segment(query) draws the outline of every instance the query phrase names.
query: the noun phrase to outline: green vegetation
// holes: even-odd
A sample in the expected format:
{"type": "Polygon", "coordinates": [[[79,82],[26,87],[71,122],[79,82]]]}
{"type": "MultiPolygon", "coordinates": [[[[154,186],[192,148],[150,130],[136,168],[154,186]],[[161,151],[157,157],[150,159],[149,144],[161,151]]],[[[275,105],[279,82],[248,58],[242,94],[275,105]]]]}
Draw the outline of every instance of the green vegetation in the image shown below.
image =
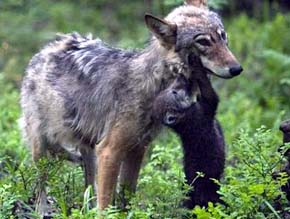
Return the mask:
{"type": "MultiPolygon", "coordinates": [[[[213,79],[221,100],[218,116],[224,130],[227,144],[227,165],[224,178],[221,182],[221,193],[227,206],[210,204],[208,209],[196,207],[192,212],[181,208],[180,203],[185,194],[184,177],[182,169],[182,151],[177,137],[169,132],[164,132],[152,145],[142,169],[137,192],[126,213],[114,208],[107,209],[106,218],[128,218],[132,219],[159,218],[179,218],[186,213],[200,219],[239,218],[259,219],[264,218],[283,218],[282,212],[274,210],[275,199],[280,195],[282,207],[287,211],[287,202],[279,187],[287,182],[287,177],[283,174],[276,180],[272,180],[272,173],[282,167],[283,159],[277,150],[283,140],[278,130],[280,121],[290,117],[289,95],[290,91],[290,14],[278,14],[257,19],[242,13],[233,17],[225,17],[225,22],[230,41],[229,45],[242,64],[245,70],[241,76],[231,80],[213,79]]],[[[81,168],[61,160],[52,162],[43,160],[38,169],[33,165],[28,148],[21,141],[21,136],[18,127],[18,119],[20,115],[18,88],[27,62],[36,51],[57,32],[66,32],[77,31],[83,33],[91,32],[106,41],[122,47],[142,47],[148,36],[143,20],[143,10],[150,10],[158,14],[166,13],[169,9],[181,2],[173,0],[155,1],[144,8],[143,3],[124,1],[115,4],[102,0],[69,1],[11,0],[2,0],[0,4],[0,155],[0,219],[29,217],[37,218],[30,209],[30,204],[33,200],[40,171],[48,171],[50,178],[48,183],[49,195],[55,198],[55,206],[58,210],[55,218],[72,218],[81,219],[94,218],[97,214],[96,209],[89,209],[90,189],[86,190],[85,195],[84,181],[81,168]]],[[[216,6],[223,6],[225,1],[214,1],[216,6]]],[[[269,7],[264,7],[262,14],[268,13],[269,7]]]]}

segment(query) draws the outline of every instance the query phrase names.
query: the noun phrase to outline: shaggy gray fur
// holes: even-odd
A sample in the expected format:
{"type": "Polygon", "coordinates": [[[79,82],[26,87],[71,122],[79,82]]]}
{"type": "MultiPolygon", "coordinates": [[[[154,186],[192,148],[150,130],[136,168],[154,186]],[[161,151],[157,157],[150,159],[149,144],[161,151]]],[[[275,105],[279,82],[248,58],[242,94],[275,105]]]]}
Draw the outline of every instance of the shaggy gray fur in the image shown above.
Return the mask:
{"type": "Polygon", "coordinates": [[[112,124],[117,122],[121,115],[139,114],[132,117],[143,122],[144,133],[139,136],[146,135],[146,129],[153,125],[149,114],[152,101],[159,91],[167,86],[176,73],[170,69],[177,71],[179,63],[174,63],[175,59],[165,62],[153,44],[143,51],[139,52],[122,50],[110,47],[99,40],[81,36],[76,33],[61,36],[55,41],[48,45],[33,57],[26,71],[21,94],[21,103],[23,111],[23,122],[25,135],[30,143],[35,141],[42,142],[44,138],[51,145],[60,145],[73,152],[78,146],[93,146],[102,139],[112,124]]]}

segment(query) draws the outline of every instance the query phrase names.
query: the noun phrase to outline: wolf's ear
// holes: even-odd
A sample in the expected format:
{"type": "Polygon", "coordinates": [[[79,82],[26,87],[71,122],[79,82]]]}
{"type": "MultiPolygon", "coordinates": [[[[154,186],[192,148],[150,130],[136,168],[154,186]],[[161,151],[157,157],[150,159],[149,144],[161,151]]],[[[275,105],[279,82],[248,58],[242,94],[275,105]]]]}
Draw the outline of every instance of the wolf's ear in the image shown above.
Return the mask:
{"type": "Polygon", "coordinates": [[[207,0],[185,0],[184,3],[184,4],[188,5],[192,5],[200,8],[207,8],[207,0]]]}
{"type": "Polygon", "coordinates": [[[154,15],[146,14],[145,17],[145,22],[150,31],[154,34],[161,43],[163,46],[171,48],[171,47],[175,45],[176,41],[177,25],[164,20],[153,16],[154,15]]]}

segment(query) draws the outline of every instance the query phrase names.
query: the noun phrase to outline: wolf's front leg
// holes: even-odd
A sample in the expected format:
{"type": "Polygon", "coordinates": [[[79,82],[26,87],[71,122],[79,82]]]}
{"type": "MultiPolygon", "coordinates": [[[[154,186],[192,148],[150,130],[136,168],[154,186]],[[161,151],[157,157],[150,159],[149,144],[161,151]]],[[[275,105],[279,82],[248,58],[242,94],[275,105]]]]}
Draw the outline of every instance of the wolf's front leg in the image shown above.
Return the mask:
{"type": "Polygon", "coordinates": [[[128,199],[129,199],[131,194],[135,192],[140,169],[141,167],[143,158],[146,151],[147,146],[143,146],[139,145],[127,153],[125,158],[122,163],[120,174],[120,180],[119,184],[120,186],[120,190],[121,208],[124,209],[128,203],[128,199]]]}
{"type": "Polygon", "coordinates": [[[112,196],[116,185],[117,179],[119,172],[121,160],[121,158],[120,154],[110,147],[106,147],[101,150],[103,151],[98,153],[98,163],[97,167],[98,171],[97,176],[97,197],[98,207],[101,211],[102,210],[109,206],[112,200],[112,196]]]}
{"type": "Polygon", "coordinates": [[[97,185],[98,189],[97,194],[98,209],[102,210],[109,206],[112,200],[113,193],[116,186],[117,180],[119,174],[120,166],[128,147],[128,137],[127,139],[128,133],[128,129],[123,127],[118,126],[115,128],[113,128],[97,147],[97,185]]]}

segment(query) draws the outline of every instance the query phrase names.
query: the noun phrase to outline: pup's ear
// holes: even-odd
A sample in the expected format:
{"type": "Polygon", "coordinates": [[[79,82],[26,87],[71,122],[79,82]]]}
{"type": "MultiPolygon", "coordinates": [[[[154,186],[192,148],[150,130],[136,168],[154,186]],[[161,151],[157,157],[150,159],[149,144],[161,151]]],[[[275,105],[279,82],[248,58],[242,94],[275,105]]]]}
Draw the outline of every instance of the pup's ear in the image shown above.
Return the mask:
{"type": "Polygon", "coordinates": [[[207,8],[207,0],[185,0],[184,3],[184,4],[188,5],[192,5],[196,7],[203,8],[207,8]]]}
{"type": "Polygon", "coordinates": [[[161,43],[164,46],[168,48],[170,48],[175,45],[176,41],[177,25],[164,20],[153,16],[154,15],[146,14],[145,17],[145,22],[148,28],[157,38],[161,43]]]}

